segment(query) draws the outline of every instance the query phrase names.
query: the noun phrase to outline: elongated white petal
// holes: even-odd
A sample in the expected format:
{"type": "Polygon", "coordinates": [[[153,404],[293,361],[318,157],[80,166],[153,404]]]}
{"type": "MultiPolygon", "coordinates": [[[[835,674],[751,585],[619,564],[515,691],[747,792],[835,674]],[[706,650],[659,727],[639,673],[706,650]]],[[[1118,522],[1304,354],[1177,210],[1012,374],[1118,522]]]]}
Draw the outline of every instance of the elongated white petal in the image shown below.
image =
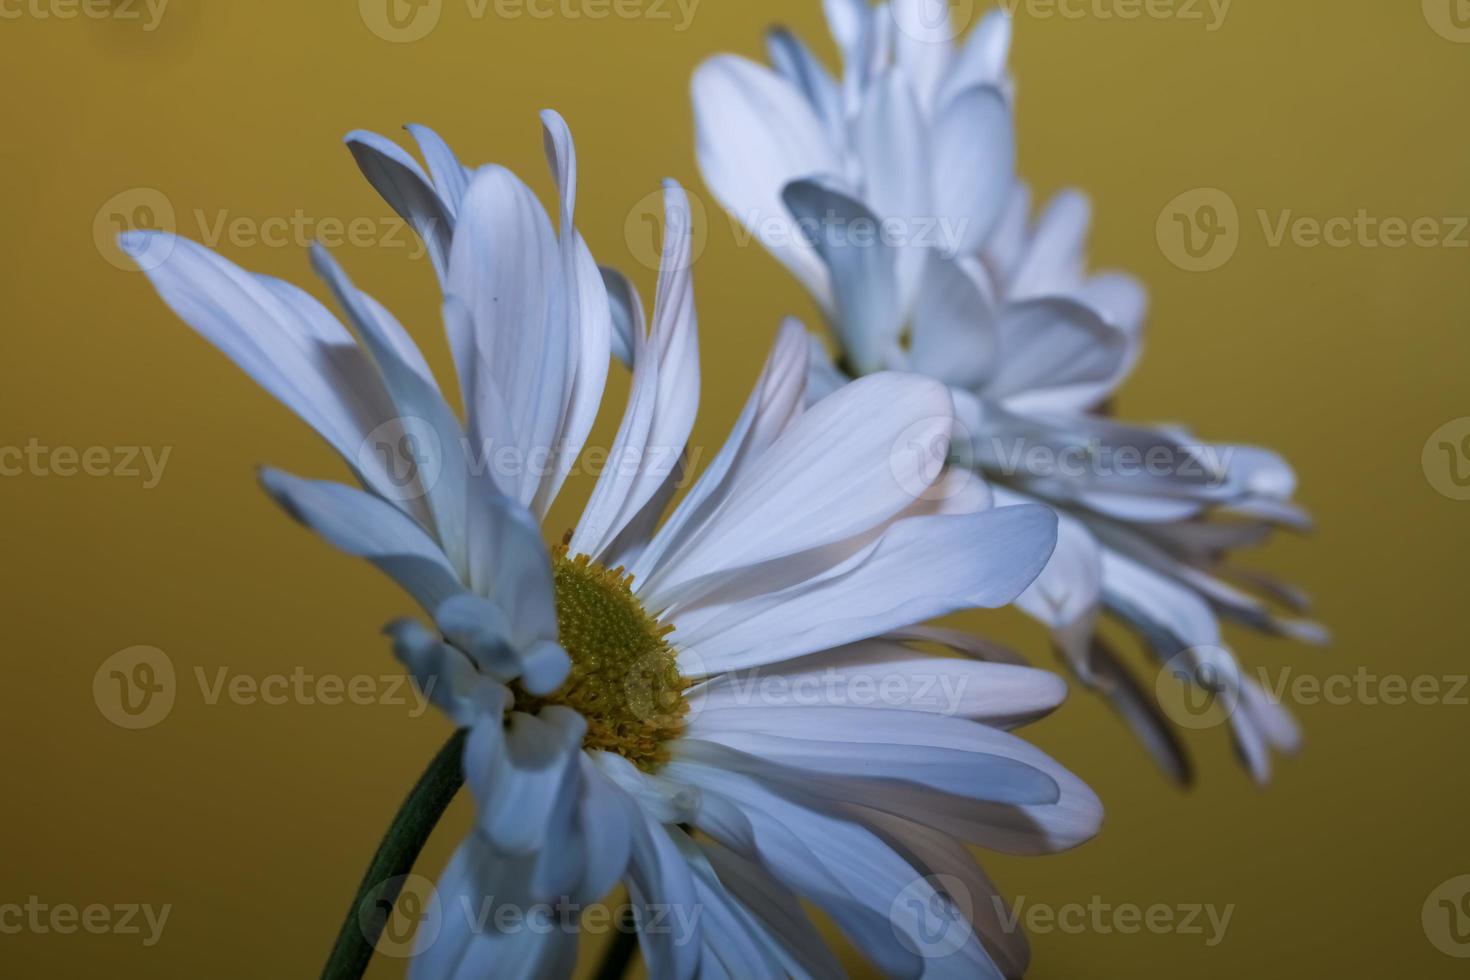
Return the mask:
{"type": "Polygon", "coordinates": [[[933,110],[942,81],[950,71],[955,26],[952,22],[951,5],[945,0],[891,0],[890,7],[897,29],[894,35],[895,60],[913,83],[919,106],[927,113],[933,110]]]}
{"type": "Polygon", "coordinates": [[[726,890],[739,901],[750,915],[757,919],[780,944],[791,961],[786,966],[791,975],[811,977],[815,980],[836,980],[844,975],[838,962],[792,892],[756,864],[716,842],[701,840],[698,845],[726,890]]]}
{"type": "Polygon", "coordinates": [[[952,96],[982,83],[1002,88],[1007,84],[1006,67],[1012,36],[1011,18],[1003,7],[987,13],[970,33],[951,60],[948,72],[942,82],[936,103],[941,105],[952,96]]]}
{"type": "Polygon", "coordinates": [[[793,706],[759,705],[750,707],[708,705],[692,716],[686,738],[717,743],[832,784],[825,790],[856,802],[867,792],[882,796],[884,787],[907,783],[914,791],[907,800],[944,796],[962,800],[1018,805],[1049,805],[1058,802],[1061,790],[1050,772],[1056,764],[1021,739],[966,719],[940,713],[802,704],[793,706]]]}
{"type": "Polygon", "coordinates": [[[160,232],[126,232],[121,247],[131,255],[153,248],[169,258],[144,270],[164,301],[186,323],[223,352],[246,373],[322,436],[370,488],[417,514],[417,495],[406,491],[394,457],[380,457],[368,442],[373,433],[387,440],[404,434],[396,422],[398,413],[372,361],[335,317],[309,294],[283,281],[249,273],[195,242],[160,232]]]}
{"type": "MultiPolygon", "coordinates": [[[[725,502],[740,476],[789,428],[802,412],[810,347],[805,329],[795,320],[784,322],[764,369],[729,437],[647,550],[631,568],[636,582],[642,583],[667,561],[674,561],[680,550],[725,502]]],[[[646,600],[657,606],[658,597],[641,589],[646,600]]]]}
{"type": "Polygon", "coordinates": [[[578,934],[574,923],[566,925],[552,917],[549,905],[540,905],[527,885],[531,878],[534,859],[509,857],[499,853],[481,836],[473,833],[463,841],[436,885],[435,895],[418,926],[414,957],[407,972],[411,980],[479,980],[490,975],[518,980],[570,980],[576,961],[578,934]],[[501,929],[501,921],[513,924],[511,928],[501,929]]]}
{"type": "Polygon", "coordinates": [[[828,270],[834,299],[830,320],[853,367],[862,374],[890,367],[896,359],[903,320],[898,275],[898,252],[881,233],[881,222],[864,203],[825,183],[800,179],[788,185],[782,194],[788,208],[815,235],[815,249],[828,270]]]}
{"type": "Polygon", "coordinates": [[[462,578],[469,578],[466,514],[469,476],[460,425],[434,383],[424,379],[414,365],[423,361],[421,355],[406,357],[401,353],[408,337],[385,310],[357,290],[323,247],[313,246],[312,263],[336,296],[376,365],[401,419],[412,420],[427,430],[414,447],[421,489],[427,500],[437,538],[462,578]]]}
{"type": "Polygon", "coordinates": [[[729,707],[859,707],[874,710],[916,711],[970,719],[998,728],[1009,728],[1032,721],[1054,710],[1066,697],[1067,683],[1053,673],[1028,667],[931,656],[890,639],[873,639],[761,669],[723,674],[689,692],[693,730],[703,712],[729,707]]]}
{"type": "MultiPolygon", "coordinates": [[[[875,83],[854,126],[856,155],[864,177],[863,201],[886,226],[882,235],[886,242],[898,234],[892,244],[898,311],[909,311],[919,290],[927,249],[938,244],[930,239],[940,216],[935,210],[936,189],[931,186],[932,175],[930,138],[911,77],[895,69],[884,73],[875,83]]],[[[844,306],[840,282],[837,296],[839,313],[845,317],[859,313],[844,306]]],[[[825,250],[819,248],[831,269],[834,263],[825,250]]],[[[799,208],[791,207],[798,218],[809,217],[799,208]]],[[[864,216],[857,210],[851,215],[853,222],[864,216]]],[[[859,229],[854,225],[847,233],[856,235],[859,229]]]]}
{"type": "Polygon", "coordinates": [[[600,559],[621,533],[665,487],[679,464],[698,408],[699,380],[697,328],[690,263],[691,216],[687,196],[672,180],[665,185],[666,229],[661,269],[651,334],[646,338],[635,334],[634,375],[627,409],[604,470],[572,537],[572,552],[600,559]]]}
{"type": "Polygon", "coordinates": [[[370,561],[401,585],[430,614],[443,602],[466,589],[436,541],[419,524],[386,501],[357,489],[340,484],[300,479],[277,470],[263,469],[260,476],[264,488],[288,513],[342,551],[370,561]]]}
{"type": "Polygon", "coordinates": [[[918,976],[927,966],[911,940],[920,926],[914,908],[934,898],[934,891],[912,867],[870,831],[853,821],[840,819],[801,803],[795,792],[778,792],[759,778],[723,767],[740,754],[712,746],[705,750],[695,743],[680,743],[681,754],[665,768],[669,776],[700,787],[705,799],[696,824],[718,842],[758,865],[792,891],[823,909],[885,976],[918,976]],[[903,900],[911,895],[916,899],[912,904],[903,900]]]}
{"type": "Polygon", "coordinates": [[[1087,196],[1077,191],[1064,191],[1053,198],[1037,220],[1021,262],[1009,287],[1010,294],[1017,299],[1069,294],[1082,285],[1087,236],[1091,220],[1091,206],[1087,196]]]}
{"type": "Polygon", "coordinates": [[[397,144],[377,134],[359,130],[348,134],[345,141],[363,174],[395,212],[413,227],[424,242],[441,283],[447,280],[450,251],[455,225],[455,210],[441,195],[416,161],[397,144]]]}
{"type": "Polygon", "coordinates": [[[915,518],[896,522],[878,541],[819,578],[779,592],[731,602],[690,628],[676,616],[676,644],[693,651],[710,672],[760,666],[872,637],[965,608],[994,607],[1010,602],[1030,584],[1049,558],[1056,539],[1056,517],[1049,509],[1031,506],[1000,508],[969,515],[915,518]]]}
{"type": "Polygon", "coordinates": [[[638,930],[640,947],[651,977],[666,977],[672,980],[692,980],[700,968],[701,945],[697,936],[685,936],[668,926],[670,921],[697,928],[699,917],[699,897],[689,865],[670,836],[676,829],[667,830],[631,804],[632,847],[627,880],[630,902],[641,911],[640,920],[649,924],[657,915],[665,928],[638,930]]]}
{"type": "Polygon", "coordinates": [[[635,344],[635,335],[642,336],[647,328],[643,305],[636,288],[620,271],[607,267],[600,267],[611,310],[611,353],[626,367],[632,368],[635,344]]]}
{"type": "Polygon", "coordinates": [[[909,369],[966,389],[981,389],[1000,367],[1001,341],[993,300],[984,270],[972,259],[962,258],[950,259],[933,250],[925,253],[922,283],[912,317],[912,340],[909,356],[909,369]]]}
{"type": "Polygon", "coordinates": [[[434,130],[422,125],[410,124],[405,127],[415,140],[427,164],[436,190],[446,210],[452,217],[457,216],[460,203],[467,189],[473,171],[463,165],[446,142],[434,130]]]}
{"type": "MultiPolygon", "coordinates": [[[[917,823],[874,810],[860,810],[862,820],[893,847],[897,853],[928,878],[947,884],[957,883],[959,894],[949,896],[954,900],[955,912],[967,916],[971,926],[977,930],[991,961],[1010,980],[1019,980],[1028,968],[1030,953],[1024,930],[1009,914],[995,885],[966,848],[952,837],[917,823]]],[[[941,953],[947,947],[937,944],[941,953]]]]}
{"type": "Polygon", "coordinates": [[[475,725],[465,747],[464,763],[466,783],[478,803],[477,826],[498,854],[519,857],[535,855],[563,834],[573,817],[580,779],[580,745],[587,723],[577,712],[556,705],[543,709],[536,717],[517,711],[505,719],[487,716],[475,725]]]}
{"type": "Polygon", "coordinates": [[[934,182],[937,217],[951,219],[962,230],[957,254],[975,254],[987,239],[1006,206],[1014,179],[1015,139],[1010,108],[1003,93],[990,85],[979,85],[957,93],[938,109],[933,125],[934,182]]]}
{"type": "Polygon", "coordinates": [[[1020,413],[1081,411],[1107,395],[1128,354],[1127,336],[1107,324],[1092,308],[1070,300],[1050,297],[1006,305],[998,319],[999,352],[995,371],[985,384],[984,395],[1002,401],[1009,409],[1020,413]]]}
{"type": "Polygon", "coordinates": [[[833,146],[841,146],[845,141],[845,121],[840,88],[831,74],[799,38],[784,28],[776,28],[767,33],[767,51],[773,68],[803,94],[822,123],[833,146]]]}
{"type": "Polygon", "coordinates": [[[601,404],[612,341],[612,312],[603,276],[575,224],[576,156],[571,133],[562,117],[549,109],[542,114],[547,156],[559,190],[561,205],[559,238],[569,300],[567,308],[568,332],[574,341],[568,345],[570,383],[563,411],[564,423],[556,441],[558,460],[543,481],[534,508],[538,515],[544,516],[584,446],[601,404]]]}
{"type": "Polygon", "coordinates": [[[496,474],[507,493],[529,507],[536,500],[545,472],[555,459],[572,377],[565,274],[559,244],[544,209],[527,186],[506,169],[492,166],[478,170],[463,201],[451,255],[448,289],[469,314],[473,340],[451,336],[451,347],[475,353],[466,386],[467,410],[471,412],[472,444],[481,445],[495,435],[511,439],[516,472],[496,474]],[[505,419],[485,418],[486,409],[499,406],[505,419]],[[494,399],[480,395],[482,388],[495,392],[494,399]]]}
{"type": "Polygon", "coordinates": [[[934,455],[941,457],[953,422],[948,391],[937,382],[906,375],[882,374],[860,379],[808,410],[736,479],[727,500],[701,528],[676,561],[666,563],[647,587],[666,597],[704,576],[767,562],[845,540],[875,528],[909,506],[941,475],[932,468],[934,455]],[[924,451],[913,451],[905,439],[921,445],[924,451]]]}
{"type": "Polygon", "coordinates": [[[704,179],[720,202],[799,278],[825,308],[831,308],[831,293],[825,268],[795,227],[780,195],[790,181],[818,176],[836,176],[843,170],[840,155],[831,144],[824,126],[798,88],[763,66],[736,56],[720,56],[703,63],[693,76],[698,158],[704,179]]]}

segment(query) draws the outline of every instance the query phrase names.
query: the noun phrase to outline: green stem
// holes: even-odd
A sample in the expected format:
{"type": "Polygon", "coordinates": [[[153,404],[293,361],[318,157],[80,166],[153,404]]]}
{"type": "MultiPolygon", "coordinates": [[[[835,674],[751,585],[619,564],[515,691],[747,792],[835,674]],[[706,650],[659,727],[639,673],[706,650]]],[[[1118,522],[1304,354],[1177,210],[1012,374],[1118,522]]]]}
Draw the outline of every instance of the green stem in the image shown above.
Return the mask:
{"type": "Polygon", "coordinates": [[[462,755],[467,729],[458,729],[440,749],[400,807],[371,861],[343,923],[322,975],[322,980],[359,980],[365,973],[388,917],[381,910],[393,908],[403,884],[402,878],[410,872],[431,833],[463,783],[462,755]]]}

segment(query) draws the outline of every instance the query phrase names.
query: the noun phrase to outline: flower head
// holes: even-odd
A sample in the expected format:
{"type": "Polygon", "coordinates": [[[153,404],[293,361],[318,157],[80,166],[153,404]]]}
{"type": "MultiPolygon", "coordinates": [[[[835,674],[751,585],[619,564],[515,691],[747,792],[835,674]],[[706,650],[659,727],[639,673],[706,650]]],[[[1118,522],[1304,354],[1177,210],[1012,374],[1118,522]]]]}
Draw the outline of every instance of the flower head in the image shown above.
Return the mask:
{"type": "Polygon", "coordinates": [[[809,406],[810,342],[798,323],[786,323],[726,443],[674,506],[700,391],[686,198],[678,185],[666,184],[666,239],[651,324],[628,281],[598,269],[574,222],[576,157],[564,122],[551,112],[542,117],[561,213],[556,232],[533,194],[508,170],[463,168],[437,136],[415,128],[429,171],[391,143],[366,133],[348,139],[365,174],[431,244],[463,400],[461,424],[408,334],[318,249],[313,253],[352,330],[297,288],[248,273],[183,240],[148,274],[171,307],[338,448],[363,489],[265,471],[265,488],[296,517],[343,551],[371,560],[419,601],[435,629],[408,618],[388,627],[396,652],[451,720],[470,730],[463,765],[477,805],[475,825],[441,879],[442,913],[414,961],[416,977],[567,975],[576,956],[577,913],[512,931],[471,913],[488,900],[525,911],[595,902],[621,880],[643,916],[639,939],[653,977],[833,975],[838,968],[797,903],[820,906],[886,974],[1012,976],[1025,966],[1024,940],[990,914],[990,885],[960,841],[1026,854],[1069,848],[1095,833],[1102,810],[1086,785],[1006,730],[1051,710],[1064,694],[1054,676],[1008,662],[1004,651],[920,624],[954,610],[1004,605],[1022,592],[1050,558],[1057,519],[1042,506],[995,507],[987,487],[965,470],[941,466],[955,423],[951,392],[935,380],[878,371],[809,406]],[[632,362],[632,389],[609,459],[565,543],[548,550],[538,526],[588,439],[612,351],[632,362]],[[927,916],[966,891],[974,911],[941,952],[930,947],[927,916]],[[539,465],[480,467],[471,448],[489,441],[539,465]],[[697,913],[688,933],[652,927],[654,907],[697,913]],[[915,643],[949,645],[973,659],[933,657],[915,643]],[[412,464],[363,450],[410,445],[412,464]],[[887,696],[861,695],[882,679],[887,696]]]}
{"type": "Polygon", "coordinates": [[[864,0],[830,0],[824,5],[844,63],[840,81],[783,29],[769,34],[771,69],[736,56],[718,56],[699,68],[693,82],[700,166],[712,191],[812,292],[841,351],[835,363],[816,347],[811,394],[817,398],[873,371],[920,371],[950,386],[960,422],[955,458],[987,477],[1002,503],[1043,502],[1059,511],[1059,545],[1051,563],[1018,604],[1047,625],[1076,676],[1108,696],[1168,772],[1185,781],[1190,771],[1167,714],[1094,631],[1103,610],[1133,626],[1166,669],[1222,695],[1239,751],[1257,780],[1269,777],[1268,748],[1293,749],[1299,740],[1293,723],[1238,666],[1224,645],[1217,615],[1272,633],[1321,642],[1321,627],[1277,614],[1269,598],[1300,606],[1301,594],[1229,565],[1229,551],[1263,538],[1276,523],[1300,527],[1306,519],[1290,501],[1295,480],[1285,460],[1263,449],[1203,442],[1181,428],[1124,424],[1110,418],[1109,401],[1139,359],[1147,296],[1130,275],[1088,272],[1085,252],[1091,210],[1083,194],[1064,191],[1033,221],[1029,193],[1015,175],[1014,92],[1006,67],[1012,25],[998,9],[956,44],[946,4],[909,0],[873,7],[864,0]]]}

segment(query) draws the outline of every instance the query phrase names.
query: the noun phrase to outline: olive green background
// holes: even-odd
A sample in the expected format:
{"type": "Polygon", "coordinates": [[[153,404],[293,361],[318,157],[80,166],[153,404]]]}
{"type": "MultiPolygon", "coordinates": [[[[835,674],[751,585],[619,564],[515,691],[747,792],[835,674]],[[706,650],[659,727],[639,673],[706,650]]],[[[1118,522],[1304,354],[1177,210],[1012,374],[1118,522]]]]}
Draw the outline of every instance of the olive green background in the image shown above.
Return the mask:
{"type": "MultiPolygon", "coordinates": [[[[179,230],[196,238],[240,218],[218,247],[240,264],[310,286],[304,243],[340,223],[388,217],[339,141],[350,128],[434,124],[468,161],[501,161],[547,190],[536,110],[560,108],[578,138],[580,221],[601,261],[629,268],[651,300],[649,197],[666,175],[705,195],[694,164],[687,78],[701,59],[724,49],[759,56],[762,26],[782,16],[831,58],[818,2],[702,0],[688,22],[673,4],[635,3],[644,16],[591,19],[599,0],[560,0],[553,17],[444,0],[435,29],[412,43],[384,40],[382,1],[237,4],[173,1],[151,32],[146,9],[119,2],[64,20],[65,0],[25,0],[0,20],[4,106],[0,446],[170,448],[163,479],[30,473],[0,478],[6,673],[0,709],[5,779],[0,903],[172,905],[160,943],[145,949],[137,935],[0,935],[0,971],[9,976],[269,977],[313,975],[384,823],[449,726],[396,705],[207,703],[194,674],[396,675],[380,626],[412,605],[369,566],[340,557],[279,513],[253,482],[257,463],[330,478],[344,472],[316,437],[166,311],[140,275],[117,268],[109,227],[163,197],[179,230]],[[94,676],[109,655],[140,644],[164,650],[178,672],[177,702],[162,723],[136,732],[113,725],[92,695],[94,676]],[[256,242],[251,231],[299,214],[305,233],[256,242]]],[[[1129,20],[1130,0],[1088,0],[1060,10],[1039,0],[1016,13],[1021,169],[1042,193],[1082,185],[1096,201],[1095,260],[1143,276],[1155,298],[1146,357],[1118,404],[1128,418],[1189,422],[1204,436],[1271,444],[1293,459],[1321,528],[1312,539],[1283,538],[1256,560],[1312,589],[1337,642],[1325,653],[1243,634],[1233,637],[1247,663],[1323,678],[1357,673],[1438,678],[1449,693],[1464,673],[1465,547],[1470,505],[1435,490],[1455,484],[1430,434],[1470,412],[1470,250],[1452,218],[1470,215],[1470,128],[1464,124],[1470,57],[1444,2],[1238,0],[1212,31],[1208,6],[1180,1],[1129,20]],[[1168,203],[1197,187],[1223,190],[1238,209],[1238,251],[1212,272],[1181,271],[1156,231],[1168,203]],[[1273,243],[1259,216],[1431,219],[1460,246],[1273,243]]],[[[1168,786],[1102,705],[1080,694],[1031,734],[1100,792],[1109,816],[1098,840],[1064,857],[988,861],[1002,887],[1032,906],[1234,907],[1225,939],[1089,927],[1034,935],[1034,977],[1457,976],[1467,965],[1436,948],[1420,917],[1431,891],[1470,869],[1465,823],[1466,690],[1455,703],[1389,705],[1355,694],[1342,703],[1297,705],[1308,745],[1262,793],[1235,767],[1222,729],[1189,734],[1202,779],[1187,793],[1168,786]]],[[[710,204],[708,241],[695,269],[706,377],[696,442],[709,458],[736,412],[783,314],[815,315],[804,293],[710,204]]],[[[380,247],[337,250],[356,280],[398,313],[448,378],[431,270],[400,230],[380,247]]],[[[1011,611],[961,618],[1052,663],[1040,630],[1011,611]]],[[[421,865],[433,877],[469,818],[460,800],[421,865]]],[[[627,384],[616,370],[603,431],[614,425],[627,384]]],[[[570,526],[577,500],[566,500],[552,523],[570,526]]],[[[399,976],[402,963],[380,962],[374,976],[399,976]]]]}

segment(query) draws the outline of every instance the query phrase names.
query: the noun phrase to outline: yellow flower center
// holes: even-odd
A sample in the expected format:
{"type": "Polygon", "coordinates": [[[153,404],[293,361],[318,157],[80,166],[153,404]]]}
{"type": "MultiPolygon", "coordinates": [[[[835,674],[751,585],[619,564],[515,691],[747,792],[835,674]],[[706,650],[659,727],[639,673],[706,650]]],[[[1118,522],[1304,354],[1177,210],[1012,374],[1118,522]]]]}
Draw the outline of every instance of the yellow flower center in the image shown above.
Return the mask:
{"type": "Polygon", "coordinates": [[[534,698],[518,690],[516,708],[531,713],[548,704],[560,704],[577,710],[589,725],[583,747],[616,752],[650,773],[668,760],[667,742],[681,735],[688,706],[684,694],[687,684],[678,671],[675,653],[666,638],[674,627],[661,624],[647,613],[631,591],[632,579],[622,568],[607,570],[584,555],[569,557],[565,543],[552,551],[555,599],[560,642],[571,658],[571,670],[566,684],[547,698],[534,698]]]}

